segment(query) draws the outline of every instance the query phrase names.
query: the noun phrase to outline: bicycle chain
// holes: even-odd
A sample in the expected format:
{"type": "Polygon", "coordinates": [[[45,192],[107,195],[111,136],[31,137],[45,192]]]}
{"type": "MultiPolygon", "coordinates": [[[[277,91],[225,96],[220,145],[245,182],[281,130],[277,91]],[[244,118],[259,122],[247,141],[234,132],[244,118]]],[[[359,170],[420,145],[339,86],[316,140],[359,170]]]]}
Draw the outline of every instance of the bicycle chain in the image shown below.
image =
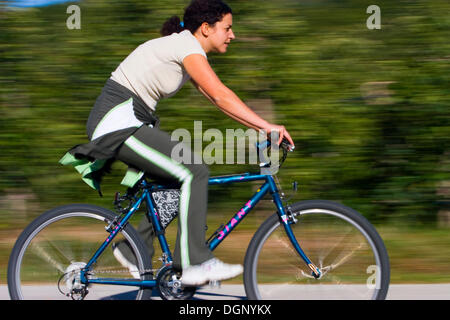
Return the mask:
{"type": "MultiPolygon", "coordinates": [[[[108,270],[96,269],[94,270],[90,270],[89,273],[94,275],[97,273],[113,274],[124,273],[128,273],[131,271],[128,269],[108,270]]],[[[139,270],[140,274],[151,273],[149,272],[154,273],[161,269],[146,269],[144,270],[139,270]]]]}
{"type": "MultiPolygon", "coordinates": [[[[163,265],[160,268],[156,269],[149,269],[139,270],[139,273],[142,274],[151,273],[156,274],[163,268],[168,265],[167,260],[166,262],[167,258],[164,256],[161,257],[151,263],[161,263],[162,261],[163,265]]],[[[90,270],[89,272],[93,274],[98,273],[114,274],[123,273],[130,273],[129,269],[122,269],[113,270],[105,269],[98,269],[90,270]]]]}

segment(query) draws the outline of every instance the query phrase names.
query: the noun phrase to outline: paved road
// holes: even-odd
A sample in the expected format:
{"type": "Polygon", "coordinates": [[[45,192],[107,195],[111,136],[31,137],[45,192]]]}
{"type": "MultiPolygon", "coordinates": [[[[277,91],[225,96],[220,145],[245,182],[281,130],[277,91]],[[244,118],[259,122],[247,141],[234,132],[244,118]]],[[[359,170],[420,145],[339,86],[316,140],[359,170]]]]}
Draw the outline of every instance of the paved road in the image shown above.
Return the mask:
{"type": "MultiPolygon", "coordinates": [[[[390,285],[389,292],[387,298],[389,300],[450,300],[450,284],[425,284],[403,285],[395,285],[390,285]]],[[[216,288],[205,287],[200,289],[194,297],[195,300],[242,300],[246,299],[244,289],[242,285],[223,285],[222,287],[216,288]]],[[[6,286],[0,284],[0,300],[9,300],[9,294],[6,286]]],[[[36,292],[36,299],[39,299],[39,293],[41,289],[36,292]]],[[[127,295],[122,293],[122,297],[126,299],[127,295]]]]}

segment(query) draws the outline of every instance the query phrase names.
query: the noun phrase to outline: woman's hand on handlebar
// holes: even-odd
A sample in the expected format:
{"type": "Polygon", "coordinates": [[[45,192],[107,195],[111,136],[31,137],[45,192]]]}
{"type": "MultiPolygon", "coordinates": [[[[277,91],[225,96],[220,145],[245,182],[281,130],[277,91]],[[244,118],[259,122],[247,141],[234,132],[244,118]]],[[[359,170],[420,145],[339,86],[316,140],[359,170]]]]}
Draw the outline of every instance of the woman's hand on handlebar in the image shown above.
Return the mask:
{"type": "Polygon", "coordinates": [[[269,137],[273,131],[278,132],[278,138],[277,145],[281,146],[280,145],[283,140],[284,139],[290,146],[291,152],[295,147],[295,145],[290,135],[286,129],[283,125],[269,124],[267,128],[265,128],[269,137]]]}

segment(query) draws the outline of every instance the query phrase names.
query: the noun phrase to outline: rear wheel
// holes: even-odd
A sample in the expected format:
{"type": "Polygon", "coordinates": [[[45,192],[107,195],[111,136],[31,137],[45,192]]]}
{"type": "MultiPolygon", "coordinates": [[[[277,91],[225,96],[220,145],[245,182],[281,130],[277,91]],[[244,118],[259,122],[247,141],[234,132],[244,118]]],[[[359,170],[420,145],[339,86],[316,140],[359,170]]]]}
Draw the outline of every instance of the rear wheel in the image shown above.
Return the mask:
{"type": "Polygon", "coordinates": [[[382,299],[386,297],[389,285],[390,271],[388,255],[382,240],[370,222],[353,209],[331,201],[314,200],[299,202],[291,205],[291,211],[296,220],[290,226],[296,239],[307,256],[321,271],[322,275],[317,279],[313,276],[312,272],[294,248],[277,213],[264,222],[255,234],[248,248],[245,260],[244,281],[245,289],[249,299],[292,299],[296,300],[311,299],[317,300],[338,299],[382,299]]]}
{"type": "MultiPolygon", "coordinates": [[[[11,299],[31,299],[46,300],[78,298],[95,299],[147,299],[151,297],[152,289],[114,285],[91,285],[87,287],[80,283],[80,272],[107,238],[109,233],[104,229],[117,217],[114,213],[106,209],[90,205],[77,204],[59,207],[45,213],[32,222],[22,233],[17,240],[10,257],[8,268],[8,285],[11,299]]],[[[99,257],[88,273],[88,278],[108,278],[127,279],[132,278],[128,269],[123,267],[114,257],[110,244],[99,257]]],[[[136,231],[128,223],[116,236],[114,241],[127,240],[136,259],[142,280],[152,277],[143,271],[150,269],[151,261],[147,249],[140,239],[136,231]]]]}

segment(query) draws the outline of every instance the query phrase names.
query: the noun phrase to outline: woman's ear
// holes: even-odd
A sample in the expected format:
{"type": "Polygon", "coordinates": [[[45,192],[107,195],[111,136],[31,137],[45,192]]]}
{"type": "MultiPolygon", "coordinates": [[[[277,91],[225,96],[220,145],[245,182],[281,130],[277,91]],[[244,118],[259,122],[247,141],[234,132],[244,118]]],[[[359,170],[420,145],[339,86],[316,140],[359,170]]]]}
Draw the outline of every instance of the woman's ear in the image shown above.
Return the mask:
{"type": "Polygon", "coordinates": [[[203,22],[200,27],[200,30],[203,36],[208,37],[211,31],[211,27],[207,22],[203,22]]]}

